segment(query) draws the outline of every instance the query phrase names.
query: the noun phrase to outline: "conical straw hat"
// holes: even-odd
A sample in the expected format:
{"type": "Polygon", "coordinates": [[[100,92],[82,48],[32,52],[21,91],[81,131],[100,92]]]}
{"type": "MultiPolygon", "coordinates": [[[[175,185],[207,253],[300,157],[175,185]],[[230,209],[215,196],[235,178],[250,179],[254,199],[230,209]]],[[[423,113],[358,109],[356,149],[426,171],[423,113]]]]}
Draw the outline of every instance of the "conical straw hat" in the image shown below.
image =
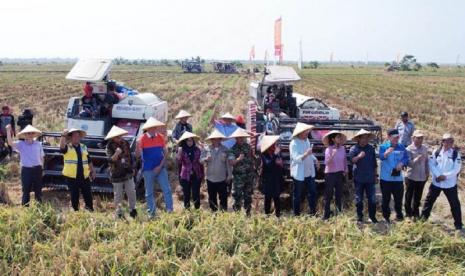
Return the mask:
{"type": "Polygon", "coordinates": [[[232,114],[228,112],[228,113],[225,114],[220,117],[220,119],[230,119],[235,121],[236,119],[232,114]]]}
{"type": "Polygon", "coordinates": [[[295,137],[302,133],[302,132],[313,129],[314,127],[314,126],[303,123],[298,122],[295,127],[293,132],[292,137],[295,137]]]}
{"type": "Polygon", "coordinates": [[[333,135],[334,134],[340,134],[343,138],[342,144],[345,144],[347,140],[347,138],[345,134],[339,131],[334,130],[329,132],[322,138],[323,145],[328,146],[329,144],[329,136],[333,135]]]}
{"type": "Polygon", "coordinates": [[[238,127],[237,130],[232,133],[228,138],[247,138],[251,136],[243,129],[238,127]]]}
{"type": "Polygon", "coordinates": [[[260,149],[262,153],[266,151],[268,149],[279,140],[279,136],[277,135],[269,135],[263,137],[260,143],[260,149]]]}
{"type": "Polygon", "coordinates": [[[161,127],[165,126],[165,124],[159,121],[153,117],[150,117],[146,122],[143,127],[143,130],[146,130],[157,127],[161,127]]]}
{"type": "Polygon", "coordinates": [[[119,136],[123,136],[128,134],[128,131],[125,130],[117,126],[113,126],[105,138],[105,140],[108,140],[119,136]]]}
{"type": "Polygon", "coordinates": [[[192,115],[186,111],[185,110],[181,110],[176,116],[175,119],[179,119],[184,118],[192,117],[192,115]]]}
{"type": "Polygon", "coordinates": [[[179,145],[181,142],[190,138],[193,138],[195,140],[199,140],[200,138],[200,137],[190,132],[186,131],[185,131],[179,139],[178,142],[179,145]]]}
{"type": "Polygon", "coordinates": [[[357,134],[351,139],[354,141],[358,142],[359,138],[364,135],[369,135],[369,140],[371,140],[375,138],[375,135],[372,133],[364,129],[361,129],[361,130],[357,132],[357,134]]]}
{"type": "Polygon", "coordinates": [[[42,132],[36,128],[31,125],[27,125],[22,131],[17,134],[17,137],[20,139],[25,139],[25,134],[30,133],[34,133],[34,138],[41,136],[42,132]]]}
{"type": "Polygon", "coordinates": [[[221,132],[216,129],[213,130],[213,131],[205,140],[219,139],[226,139],[226,135],[225,137],[221,132]]]}
{"type": "Polygon", "coordinates": [[[88,134],[83,130],[75,128],[72,128],[68,130],[68,135],[69,137],[72,133],[77,132],[79,132],[81,136],[82,139],[84,137],[88,134]]]}

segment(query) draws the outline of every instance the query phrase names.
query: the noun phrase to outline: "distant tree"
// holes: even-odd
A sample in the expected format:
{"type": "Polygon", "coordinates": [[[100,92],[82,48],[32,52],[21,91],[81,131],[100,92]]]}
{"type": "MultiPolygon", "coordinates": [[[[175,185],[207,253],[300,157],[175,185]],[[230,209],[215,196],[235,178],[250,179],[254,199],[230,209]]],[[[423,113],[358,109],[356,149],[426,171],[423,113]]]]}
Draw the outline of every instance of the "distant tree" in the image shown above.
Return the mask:
{"type": "Polygon", "coordinates": [[[3,62],[1,60],[0,62],[0,66],[3,66],[3,62]]]}
{"type": "Polygon", "coordinates": [[[321,64],[317,61],[310,61],[309,64],[308,68],[309,67],[311,69],[317,69],[320,65],[321,64]]]}
{"type": "Polygon", "coordinates": [[[440,67],[437,63],[433,62],[429,63],[427,63],[427,66],[434,69],[439,69],[440,67]]]}
{"type": "Polygon", "coordinates": [[[200,63],[201,61],[201,60],[200,56],[197,56],[195,60],[196,60],[196,62],[200,63]]]}
{"type": "Polygon", "coordinates": [[[389,62],[385,62],[384,65],[385,67],[389,67],[391,64],[389,62]]]}

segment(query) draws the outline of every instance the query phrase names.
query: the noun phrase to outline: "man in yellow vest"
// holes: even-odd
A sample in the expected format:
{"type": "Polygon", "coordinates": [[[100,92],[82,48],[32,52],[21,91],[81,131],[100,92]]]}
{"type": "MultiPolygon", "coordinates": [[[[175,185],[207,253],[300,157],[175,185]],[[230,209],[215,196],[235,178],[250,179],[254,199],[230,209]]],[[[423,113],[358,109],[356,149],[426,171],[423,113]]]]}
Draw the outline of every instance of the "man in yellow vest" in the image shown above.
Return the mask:
{"type": "Polygon", "coordinates": [[[89,154],[86,145],[80,143],[81,139],[86,136],[86,131],[73,128],[69,130],[65,129],[60,140],[60,150],[63,155],[64,163],[63,171],[62,173],[66,180],[70,193],[72,207],[75,211],[79,211],[79,190],[82,194],[84,199],[86,209],[93,212],[93,204],[90,180],[95,178],[95,172],[89,158],[89,154]]]}

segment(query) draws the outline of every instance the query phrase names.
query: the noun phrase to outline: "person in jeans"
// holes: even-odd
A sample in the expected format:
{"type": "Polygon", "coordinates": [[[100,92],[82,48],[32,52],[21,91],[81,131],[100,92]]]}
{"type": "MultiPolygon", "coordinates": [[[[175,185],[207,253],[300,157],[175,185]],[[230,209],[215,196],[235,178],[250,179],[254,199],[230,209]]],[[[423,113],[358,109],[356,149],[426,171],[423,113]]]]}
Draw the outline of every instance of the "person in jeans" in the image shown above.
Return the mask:
{"type": "Polygon", "coordinates": [[[70,194],[72,208],[77,212],[79,209],[79,192],[84,196],[85,208],[89,211],[93,211],[93,202],[91,188],[91,182],[95,177],[95,172],[89,157],[89,153],[86,145],[81,143],[81,139],[86,136],[86,132],[79,129],[73,128],[69,130],[65,129],[60,140],[60,150],[63,155],[64,165],[62,173],[66,180],[70,194]]]}
{"type": "Polygon", "coordinates": [[[425,184],[428,179],[429,174],[428,153],[428,149],[423,144],[424,135],[421,131],[417,130],[413,133],[413,143],[407,147],[407,152],[409,156],[409,163],[406,170],[405,177],[405,211],[407,217],[419,218],[419,209],[425,184]]]}
{"type": "Polygon", "coordinates": [[[200,148],[195,144],[199,137],[191,132],[185,131],[178,141],[179,149],[176,158],[179,167],[181,168],[180,173],[180,183],[182,187],[184,206],[186,210],[190,208],[191,195],[194,202],[195,209],[200,209],[200,187],[204,177],[204,168],[200,161],[201,153],[200,148]]]}
{"type": "Polygon", "coordinates": [[[329,131],[323,138],[323,144],[327,147],[325,151],[325,206],[323,219],[326,220],[330,218],[331,212],[330,206],[334,194],[335,197],[336,213],[342,212],[342,190],[345,178],[347,174],[348,170],[346,151],[344,145],[347,139],[343,133],[338,131],[329,131]]]}
{"type": "Polygon", "coordinates": [[[425,220],[429,218],[431,211],[436,200],[442,191],[446,196],[449,203],[452,215],[454,219],[454,225],[457,230],[462,230],[463,225],[462,222],[461,205],[458,197],[457,178],[461,170],[461,156],[458,148],[454,146],[454,139],[451,134],[445,133],[442,138],[442,145],[437,149],[433,153],[429,159],[429,166],[432,177],[432,183],[430,186],[424,205],[421,216],[425,220]]]}
{"type": "Polygon", "coordinates": [[[309,208],[309,213],[312,217],[316,215],[316,207],[317,193],[315,181],[316,172],[315,171],[315,166],[319,167],[319,163],[312,151],[312,146],[309,141],[308,137],[310,132],[313,128],[313,126],[298,122],[293,132],[292,140],[289,147],[290,153],[290,174],[293,179],[293,211],[295,216],[299,216],[301,213],[301,204],[304,186],[307,190],[307,196],[309,208]]]}
{"type": "Polygon", "coordinates": [[[226,137],[217,130],[215,129],[206,140],[212,144],[208,146],[202,152],[201,161],[206,167],[206,175],[209,203],[210,209],[214,212],[218,210],[218,206],[223,211],[227,211],[228,208],[227,203],[228,198],[227,185],[232,179],[232,170],[227,159],[228,149],[220,143],[226,138],[226,137]],[[218,204],[218,197],[219,199],[219,206],[218,204]]]}
{"type": "Polygon", "coordinates": [[[352,146],[349,152],[349,159],[353,165],[353,172],[355,188],[355,198],[358,222],[363,222],[363,208],[364,194],[366,194],[368,205],[368,212],[370,220],[374,223],[378,222],[376,215],[376,190],[375,183],[376,185],[377,165],[376,153],[373,146],[369,144],[369,141],[375,138],[375,135],[367,130],[362,129],[351,139],[357,143],[356,145],[352,146]]]}
{"type": "Polygon", "coordinates": [[[399,143],[399,133],[397,129],[390,129],[388,132],[388,140],[379,147],[379,157],[381,161],[380,182],[382,197],[382,206],[383,216],[387,223],[391,223],[390,216],[391,212],[390,205],[391,197],[393,197],[397,220],[403,220],[402,203],[404,191],[403,180],[403,168],[409,164],[409,159],[407,151],[403,145],[399,143]]]}
{"type": "Polygon", "coordinates": [[[22,194],[22,205],[25,206],[29,205],[31,191],[33,188],[35,195],[36,202],[42,202],[42,174],[44,154],[43,148],[41,143],[34,139],[42,135],[41,131],[29,125],[20,132],[18,133],[17,138],[22,139],[18,141],[13,140],[12,125],[6,125],[7,142],[10,147],[18,152],[20,156],[21,172],[22,194]]]}
{"type": "Polygon", "coordinates": [[[134,219],[137,215],[136,204],[136,193],[134,179],[134,163],[131,155],[130,144],[122,138],[129,133],[125,130],[116,126],[113,126],[104,140],[109,140],[106,147],[108,161],[110,165],[110,169],[111,181],[113,185],[114,201],[116,212],[116,217],[120,218],[124,217],[122,208],[123,192],[124,191],[128,198],[130,212],[130,216],[134,219]]]}
{"type": "Polygon", "coordinates": [[[169,213],[173,211],[173,202],[172,193],[165,164],[168,155],[165,138],[160,132],[164,131],[165,124],[152,117],[150,117],[143,126],[144,134],[138,139],[137,144],[136,157],[140,157],[142,160],[142,173],[144,178],[145,194],[149,217],[152,218],[156,215],[156,206],[154,200],[154,182],[156,179],[162,189],[164,201],[166,205],[166,209],[169,213]]]}
{"type": "Polygon", "coordinates": [[[409,120],[409,114],[406,112],[402,112],[400,115],[400,119],[396,124],[394,128],[398,130],[400,138],[400,144],[401,144],[405,147],[409,146],[412,142],[412,135],[415,131],[415,127],[412,121],[409,120]]]}
{"type": "Polygon", "coordinates": [[[279,141],[279,136],[264,136],[260,143],[262,171],[262,184],[265,197],[264,204],[265,214],[271,214],[271,202],[273,199],[276,217],[280,217],[281,212],[280,197],[283,181],[283,161],[280,154],[280,148],[275,144],[279,141]]]}

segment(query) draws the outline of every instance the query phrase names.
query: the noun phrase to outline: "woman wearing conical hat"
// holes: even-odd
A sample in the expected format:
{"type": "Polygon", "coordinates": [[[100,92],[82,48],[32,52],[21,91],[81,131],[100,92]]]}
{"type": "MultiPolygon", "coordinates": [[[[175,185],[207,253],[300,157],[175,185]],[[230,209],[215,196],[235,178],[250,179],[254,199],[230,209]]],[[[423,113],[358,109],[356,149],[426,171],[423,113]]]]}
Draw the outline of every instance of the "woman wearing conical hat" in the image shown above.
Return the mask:
{"type": "Polygon", "coordinates": [[[192,116],[191,114],[184,110],[182,110],[176,115],[175,119],[178,120],[177,124],[176,124],[172,134],[172,137],[177,141],[179,140],[181,136],[185,131],[192,132],[193,130],[192,126],[188,121],[192,116]]]}
{"type": "Polygon", "coordinates": [[[323,138],[323,144],[327,147],[325,151],[325,177],[324,214],[323,219],[326,220],[330,218],[331,213],[330,206],[334,196],[336,208],[335,214],[342,212],[342,191],[345,177],[348,172],[348,166],[346,152],[344,145],[347,139],[345,135],[339,131],[329,131],[323,138]]]}
{"type": "Polygon", "coordinates": [[[228,184],[232,179],[232,171],[227,159],[228,149],[220,143],[227,138],[215,128],[206,140],[211,143],[202,151],[201,161],[206,167],[206,177],[210,209],[215,212],[219,208],[223,211],[227,211],[228,208],[227,203],[228,193],[227,188],[228,184]],[[218,197],[219,199],[219,206],[218,203],[218,197]]]}
{"type": "Polygon", "coordinates": [[[261,141],[260,148],[261,154],[262,176],[261,178],[262,182],[262,190],[265,196],[264,209],[265,207],[265,214],[271,214],[271,202],[273,199],[276,217],[280,217],[280,197],[283,180],[283,161],[280,154],[280,149],[277,145],[280,136],[264,136],[261,141]]]}
{"type": "Polygon", "coordinates": [[[7,124],[6,128],[7,138],[8,145],[14,150],[18,151],[20,156],[22,191],[22,205],[29,206],[30,197],[30,193],[33,187],[34,188],[35,198],[37,202],[42,202],[42,175],[44,156],[42,144],[35,139],[40,136],[41,136],[42,132],[30,125],[26,126],[22,131],[18,133],[17,137],[24,140],[13,141],[12,126],[7,124]]]}
{"type": "Polygon", "coordinates": [[[180,138],[178,142],[179,147],[176,159],[179,167],[181,168],[180,173],[180,182],[183,192],[184,208],[189,209],[190,207],[191,195],[194,202],[195,209],[200,209],[200,187],[204,177],[204,168],[201,162],[200,163],[201,152],[200,148],[196,144],[196,140],[198,143],[199,136],[187,131],[186,130],[180,138]]]}
{"type": "Polygon", "coordinates": [[[110,166],[111,181],[113,185],[114,201],[116,212],[116,218],[124,218],[122,206],[123,196],[123,192],[125,192],[128,198],[130,212],[130,216],[134,219],[137,215],[136,206],[136,193],[134,179],[134,166],[131,154],[130,143],[122,138],[129,133],[127,131],[114,125],[104,139],[109,141],[106,148],[108,159],[110,166]]]}
{"type": "Polygon", "coordinates": [[[300,207],[303,196],[304,198],[303,191],[305,186],[306,189],[309,208],[309,214],[312,216],[316,215],[316,207],[317,193],[315,181],[316,172],[315,167],[319,168],[319,163],[313,153],[311,144],[308,138],[313,126],[298,122],[293,132],[292,140],[289,147],[290,151],[290,159],[291,163],[290,170],[291,177],[293,178],[293,207],[294,215],[298,216],[302,213],[300,207]]]}

